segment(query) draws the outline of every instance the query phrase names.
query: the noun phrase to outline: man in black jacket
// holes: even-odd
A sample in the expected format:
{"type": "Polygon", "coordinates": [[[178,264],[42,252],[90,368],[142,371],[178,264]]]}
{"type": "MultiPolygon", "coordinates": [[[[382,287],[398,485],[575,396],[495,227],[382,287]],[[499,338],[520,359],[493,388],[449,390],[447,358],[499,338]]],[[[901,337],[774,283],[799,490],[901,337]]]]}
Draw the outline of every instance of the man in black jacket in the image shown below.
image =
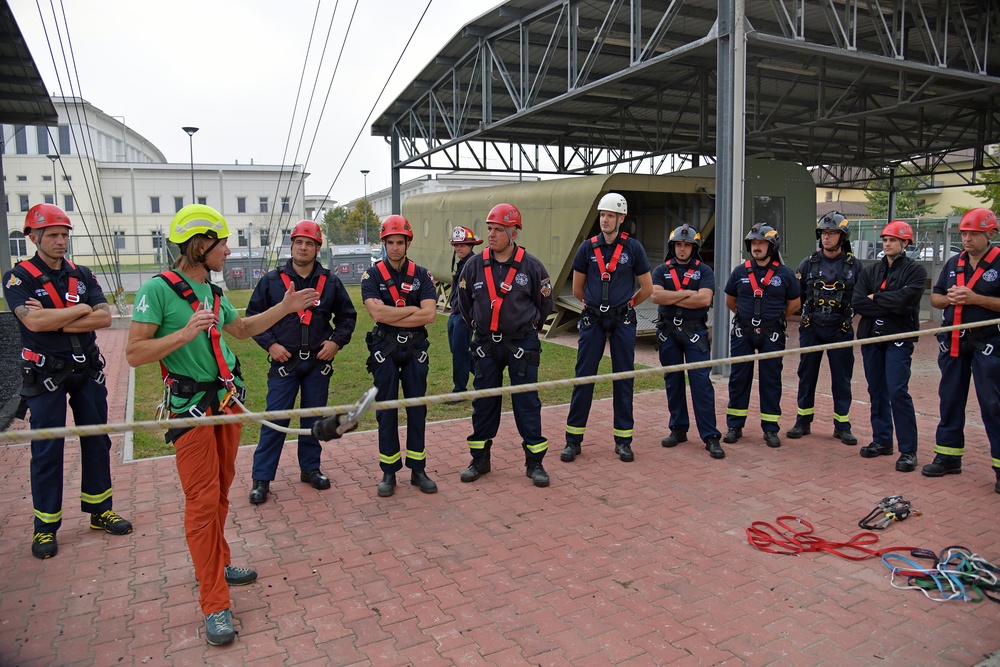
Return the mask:
{"type": "MultiPolygon", "coordinates": [[[[919,330],[920,300],[925,288],[927,274],[923,266],[907,257],[903,249],[913,241],[913,231],[909,224],[898,220],[888,223],[881,233],[884,252],[884,259],[864,268],[855,286],[852,303],[855,312],[862,316],[857,330],[859,339],[919,330]]],[[[917,429],[914,405],[908,390],[915,337],[911,339],[865,344],[861,348],[871,405],[870,413],[873,441],[859,451],[863,458],[893,455],[893,427],[894,423],[900,455],[894,467],[899,472],[913,472],[917,464],[917,429]]]]}

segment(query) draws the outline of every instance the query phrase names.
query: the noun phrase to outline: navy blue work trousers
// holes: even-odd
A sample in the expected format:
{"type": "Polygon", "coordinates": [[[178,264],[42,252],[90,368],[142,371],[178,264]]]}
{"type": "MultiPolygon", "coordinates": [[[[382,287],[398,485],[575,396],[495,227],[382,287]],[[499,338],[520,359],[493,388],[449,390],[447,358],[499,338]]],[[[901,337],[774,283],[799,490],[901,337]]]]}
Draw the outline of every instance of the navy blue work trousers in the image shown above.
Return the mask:
{"type": "Polygon", "coordinates": [[[911,362],[914,346],[912,342],[862,344],[861,350],[870,401],[870,416],[873,443],[892,446],[894,429],[899,453],[917,453],[918,435],[914,405],[907,386],[911,376],[911,362]]]}
{"type": "MultiPolygon", "coordinates": [[[[761,427],[764,432],[778,433],[781,413],[780,401],[782,392],[781,375],[783,367],[783,358],[758,360],[758,374],[761,427]]],[[[753,361],[732,364],[729,382],[729,400],[727,410],[727,428],[743,428],[747,420],[750,396],[753,380],[753,361]]],[[[785,349],[786,336],[783,331],[756,333],[744,327],[742,336],[731,335],[731,355],[735,357],[761,352],[779,351],[785,349]]]]}
{"type": "MultiPolygon", "coordinates": [[[[984,342],[990,354],[969,342],[963,341],[958,357],[951,357],[947,349],[939,353],[938,361],[941,377],[939,388],[940,408],[940,419],[936,432],[935,454],[949,456],[963,456],[965,448],[964,430],[970,380],[974,380],[980,408],[980,414],[990,446],[992,467],[1000,479],[1000,337],[984,342]]],[[[938,334],[939,341],[948,347],[951,334],[938,334]]]]}
{"type": "MultiPolygon", "coordinates": [[[[323,407],[327,405],[329,394],[330,373],[324,376],[322,372],[330,365],[326,362],[311,359],[301,362],[286,376],[275,375],[276,369],[286,365],[272,361],[272,377],[268,377],[267,388],[266,410],[289,410],[293,408],[296,397],[301,390],[300,408],[323,407]]],[[[254,452],[252,480],[274,481],[286,435],[262,425],[259,443],[254,452]]],[[[299,435],[297,446],[297,454],[300,470],[306,472],[320,469],[322,446],[313,435],[299,435]]],[[[301,428],[310,429],[315,421],[315,417],[304,417],[300,419],[301,428]]],[[[278,425],[288,427],[289,420],[273,420],[278,425]]]]}
{"type": "MultiPolygon", "coordinates": [[[[422,351],[425,356],[428,346],[427,340],[409,347],[397,346],[388,353],[383,353],[389,347],[384,345],[371,348],[372,352],[381,351],[385,360],[370,368],[377,391],[376,401],[398,400],[400,386],[405,399],[426,396],[428,370],[426,355],[422,362],[418,357],[422,351]]],[[[400,447],[398,409],[377,411],[379,457],[381,470],[386,473],[395,473],[403,467],[400,447]]],[[[412,470],[424,470],[426,463],[425,440],[426,406],[406,407],[406,466],[412,470]]]]}
{"type": "MultiPolygon", "coordinates": [[[[852,347],[826,350],[831,374],[831,384],[834,406],[833,417],[835,431],[850,431],[851,427],[849,415],[852,398],[851,382],[853,377],[855,357],[852,347]]],[[[797,423],[810,424],[814,417],[815,392],[824,351],[807,352],[803,351],[800,357],[798,368],[797,423]]],[[[853,340],[853,328],[845,332],[839,327],[813,325],[800,329],[800,347],[804,348],[819,345],[853,340]]]]}
{"type": "MultiPolygon", "coordinates": [[[[74,423],[79,426],[108,423],[107,389],[85,371],[78,371],[69,375],[56,389],[26,399],[31,429],[60,428],[66,426],[67,398],[74,417],[74,423]]],[[[55,533],[61,525],[62,513],[64,461],[64,438],[31,441],[30,477],[34,511],[34,532],[55,533]]],[[[81,485],[81,511],[87,513],[100,513],[113,508],[110,463],[111,440],[107,435],[80,437],[82,474],[81,485]]]]}
{"type": "MultiPolygon", "coordinates": [[[[581,319],[575,377],[596,375],[606,346],[609,339],[613,373],[626,372],[634,369],[634,357],[636,337],[636,325],[634,317],[628,325],[617,318],[606,315],[591,317],[588,325],[581,319]]],[[[613,382],[613,436],[616,444],[632,444],[634,423],[633,412],[634,379],[630,378],[613,382]]],[[[590,383],[573,387],[567,422],[566,439],[568,443],[581,444],[593,402],[594,385],[590,383]]]]}
{"type": "Polygon", "coordinates": [[[472,332],[459,312],[452,312],[447,321],[447,331],[453,366],[453,392],[459,392],[466,391],[472,366],[472,355],[471,348],[472,332]]]}
{"type": "MultiPolygon", "coordinates": [[[[659,361],[662,366],[670,366],[684,363],[706,361],[711,355],[707,327],[686,332],[679,329],[659,331],[659,361]]],[[[711,381],[709,368],[687,370],[687,376],[690,386],[693,410],[700,437],[703,441],[720,436],[717,424],[714,387],[711,381]]],[[[665,386],[669,415],[669,426],[670,430],[688,431],[690,426],[685,387],[685,372],[664,373],[665,386]]]]}
{"type": "MultiPolygon", "coordinates": [[[[503,373],[506,368],[512,386],[535,383],[538,379],[538,366],[527,361],[524,354],[530,352],[540,352],[541,346],[536,335],[511,343],[523,352],[520,359],[514,358],[514,353],[503,343],[499,343],[482,356],[476,355],[473,362],[475,367],[474,386],[476,390],[500,387],[503,382],[503,373]]],[[[516,428],[528,450],[526,454],[528,460],[541,462],[547,449],[547,440],[542,436],[541,415],[541,402],[537,391],[512,394],[511,398],[516,428]]],[[[474,399],[472,419],[473,432],[468,441],[473,452],[481,451],[483,444],[497,435],[501,419],[502,397],[484,397],[474,399]]]]}

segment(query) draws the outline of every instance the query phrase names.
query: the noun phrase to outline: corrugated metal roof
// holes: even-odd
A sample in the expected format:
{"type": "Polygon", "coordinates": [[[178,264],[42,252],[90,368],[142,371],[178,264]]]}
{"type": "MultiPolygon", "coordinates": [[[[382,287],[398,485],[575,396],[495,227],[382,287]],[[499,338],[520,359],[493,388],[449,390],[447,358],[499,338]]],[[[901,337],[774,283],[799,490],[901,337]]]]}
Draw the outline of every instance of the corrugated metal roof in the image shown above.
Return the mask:
{"type": "Polygon", "coordinates": [[[0,122],[11,124],[40,125],[58,126],[58,115],[46,89],[39,72],[6,0],[0,0],[0,122]]]}

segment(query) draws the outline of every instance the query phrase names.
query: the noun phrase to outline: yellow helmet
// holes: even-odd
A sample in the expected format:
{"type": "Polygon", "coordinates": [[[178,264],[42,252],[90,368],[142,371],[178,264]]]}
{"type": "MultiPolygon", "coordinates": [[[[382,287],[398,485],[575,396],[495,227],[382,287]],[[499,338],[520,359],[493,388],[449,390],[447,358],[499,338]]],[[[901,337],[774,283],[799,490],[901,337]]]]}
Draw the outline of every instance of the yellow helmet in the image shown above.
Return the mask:
{"type": "Polygon", "coordinates": [[[169,233],[169,241],[179,245],[187,241],[196,235],[203,234],[211,239],[221,240],[230,237],[230,232],[226,221],[219,212],[209,206],[198,204],[193,204],[184,207],[176,214],[170,224],[169,233]]]}

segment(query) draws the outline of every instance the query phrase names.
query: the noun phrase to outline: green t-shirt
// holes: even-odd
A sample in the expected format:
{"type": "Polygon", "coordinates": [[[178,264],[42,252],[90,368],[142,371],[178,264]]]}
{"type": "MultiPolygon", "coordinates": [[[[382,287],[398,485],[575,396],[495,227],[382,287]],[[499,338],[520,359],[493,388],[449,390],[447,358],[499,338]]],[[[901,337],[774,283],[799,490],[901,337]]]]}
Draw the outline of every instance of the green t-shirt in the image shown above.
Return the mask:
{"type": "MultiPolygon", "coordinates": [[[[161,278],[153,278],[142,285],[136,295],[132,318],[134,322],[154,324],[158,326],[154,338],[161,338],[184,328],[194,312],[190,304],[176,293],[171,285],[161,278]]],[[[219,372],[209,336],[206,331],[162,359],[164,365],[170,373],[188,377],[198,382],[210,382],[218,378],[219,372]]],[[[210,285],[206,283],[197,283],[181,272],[177,271],[191,287],[199,301],[210,309],[214,299],[210,285]]],[[[223,294],[220,301],[219,328],[235,320],[239,316],[230,302],[223,294]]],[[[205,392],[201,392],[189,399],[171,398],[171,410],[178,414],[186,412],[200,401],[205,392]]],[[[235,367],[236,357],[223,339],[221,345],[225,359],[230,369],[235,367]]],[[[219,394],[220,400],[225,392],[221,389],[219,394]]]]}

